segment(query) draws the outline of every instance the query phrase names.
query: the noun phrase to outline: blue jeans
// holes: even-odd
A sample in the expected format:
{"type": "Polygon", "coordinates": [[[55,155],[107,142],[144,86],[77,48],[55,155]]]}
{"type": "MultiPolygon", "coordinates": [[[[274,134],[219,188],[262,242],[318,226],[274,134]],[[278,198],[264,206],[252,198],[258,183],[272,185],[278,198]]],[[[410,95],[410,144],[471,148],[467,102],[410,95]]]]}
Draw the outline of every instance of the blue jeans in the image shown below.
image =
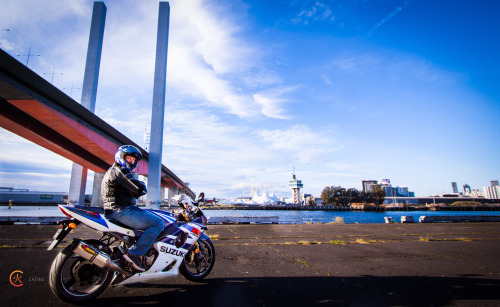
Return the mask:
{"type": "Polygon", "coordinates": [[[134,245],[129,248],[128,253],[134,256],[144,256],[158,236],[164,228],[164,223],[162,218],[148,211],[142,209],[134,205],[131,205],[119,211],[120,212],[115,211],[107,216],[110,220],[115,220],[136,230],[144,230],[143,233],[134,245]]]}

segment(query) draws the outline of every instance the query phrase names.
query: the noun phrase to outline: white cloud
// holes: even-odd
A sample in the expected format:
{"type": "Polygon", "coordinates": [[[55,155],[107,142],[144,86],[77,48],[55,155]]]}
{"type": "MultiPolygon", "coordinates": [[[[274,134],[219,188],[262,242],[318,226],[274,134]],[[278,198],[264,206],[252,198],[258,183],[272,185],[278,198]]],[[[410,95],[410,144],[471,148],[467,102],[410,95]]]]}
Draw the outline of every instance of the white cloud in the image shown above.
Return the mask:
{"type": "Polygon", "coordinates": [[[297,91],[299,87],[297,86],[281,86],[262,91],[253,95],[254,101],[260,105],[261,105],[263,114],[270,118],[287,119],[291,119],[293,116],[286,114],[287,112],[284,107],[295,102],[288,98],[286,94],[292,94],[292,92],[297,91]]]}
{"type": "Polygon", "coordinates": [[[328,153],[339,150],[340,148],[332,138],[327,133],[328,131],[317,132],[312,130],[307,126],[302,124],[299,124],[286,129],[262,130],[259,133],[263,140],[268,143],[270,148],[279,152],[284,151],[284,153],[290,156],[292,160],[302,163],[309,163],[323,161],[328,153]]]}

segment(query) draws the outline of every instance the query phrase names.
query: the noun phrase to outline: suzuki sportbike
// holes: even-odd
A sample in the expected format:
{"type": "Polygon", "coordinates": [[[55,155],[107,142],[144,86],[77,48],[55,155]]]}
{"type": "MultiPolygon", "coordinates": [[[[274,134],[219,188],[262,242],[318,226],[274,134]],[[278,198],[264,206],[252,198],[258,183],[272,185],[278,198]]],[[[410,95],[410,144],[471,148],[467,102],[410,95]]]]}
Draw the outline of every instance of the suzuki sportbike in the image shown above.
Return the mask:
{"type": "Polygon", "coordinates": [[[69,218],[60,222],[60,227],[54,236],[48,250],[55,248],[66,236],[73,229],[81,224],[102,233],[101,239],[75,239],[57,255],[51,266],[49,280],[51,289],[58,298],[67,302],[77,303],[96,298],[110,285],[123,285],[176,276],[179,272],[187,279],[191,281],[200,281],[209,275],[214,265],[215,259],[215,248],[209,237],[204,233],[207,229],[207,219],[198,205],[185,195],[181,195],[177,200],[180,208],[172,212],[159,210],[147,209],[164,220],[165,227],[146,254],[141,258],[144,272],[138,272],[133,269],[132,265],[123,259],[123,254],[135,243],[142,233],[142,231],[132,229],[118,222],[108,219],[104,208],[72,205],[59,205],[60,210],[69,218]]]}

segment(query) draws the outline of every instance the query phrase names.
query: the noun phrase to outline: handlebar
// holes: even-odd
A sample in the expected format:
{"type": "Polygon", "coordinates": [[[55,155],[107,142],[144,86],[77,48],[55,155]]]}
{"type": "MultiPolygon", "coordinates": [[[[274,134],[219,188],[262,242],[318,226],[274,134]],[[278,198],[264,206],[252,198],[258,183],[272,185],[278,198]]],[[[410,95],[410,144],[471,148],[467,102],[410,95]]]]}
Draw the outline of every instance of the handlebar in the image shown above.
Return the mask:
{"type": "MultiPolygon", "coordinates": [[[[199,218],[204,217],[204,215],[201,209],[199,208],[197,203],[193,203],[193,206],[186,206],[184,202],[179,201],[178,203],[181,208],[179,209],[174,210],[174,214],[175,214],[177,220],[183,222],[195,221],[199,218]]],[[[200,220],[206,220],[206,218],[202,219],[200,220]]]]}

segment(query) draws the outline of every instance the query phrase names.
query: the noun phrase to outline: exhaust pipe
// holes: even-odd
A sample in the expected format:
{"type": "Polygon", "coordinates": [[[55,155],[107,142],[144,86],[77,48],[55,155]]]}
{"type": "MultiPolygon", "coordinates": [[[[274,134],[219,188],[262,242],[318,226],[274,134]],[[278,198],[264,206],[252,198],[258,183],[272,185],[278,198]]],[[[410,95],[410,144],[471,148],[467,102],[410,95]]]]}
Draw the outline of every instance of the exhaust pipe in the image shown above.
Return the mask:
{"type": "Polygon", "coordinates": [[[110,257],[93,246],[79,239],[75,239],[73,242],[73,252],[101,268],[106,268],[119,273],[127,277],[132,276],[133,274],[124,270],[118,265],[113,261],[112,261],[110,257]]]}

